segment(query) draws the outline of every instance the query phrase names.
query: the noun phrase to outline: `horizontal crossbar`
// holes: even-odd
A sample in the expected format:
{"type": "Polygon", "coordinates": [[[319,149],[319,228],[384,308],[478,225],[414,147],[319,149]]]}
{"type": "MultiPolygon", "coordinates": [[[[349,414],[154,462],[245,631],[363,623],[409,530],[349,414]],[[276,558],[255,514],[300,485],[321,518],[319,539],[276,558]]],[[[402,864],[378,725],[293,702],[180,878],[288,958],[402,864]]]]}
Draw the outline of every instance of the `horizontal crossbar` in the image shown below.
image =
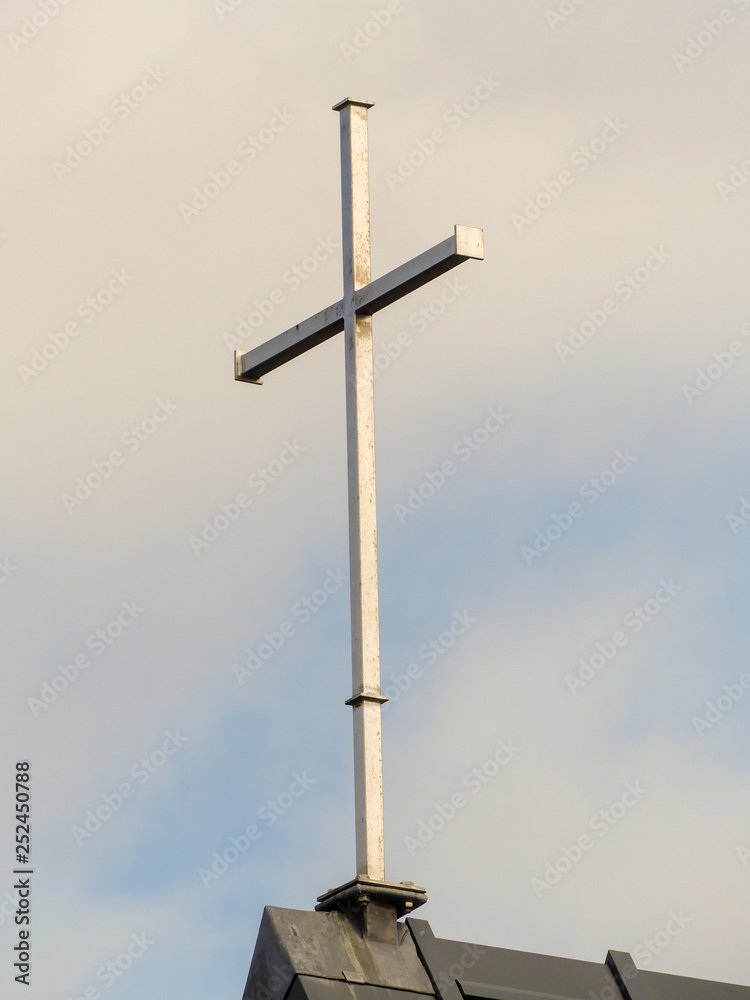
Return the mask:
{"type": "Polygon", "coordinates": [[[357,313],[372,314],[389,305],[468,259],[484,259],[483,229],[456,225],[452,236],[404,264],[355,292],[355,306],[357,313]]]}
{"type": "Polygon", "coordinates": [[[247,353],[235,352],[235,379],[261,385],[264,375],[344,330],[343,302],[341,300],[247,353]]]}
{"type": "MultiPolygon", "coordinates": [[[[469,259],[484,260],[483,229],[456,225],[452,236],[406,263],[354,292],[354,312],[363,315],[371,315],[451,269],[469,259]]],[[[264,375],[344,330],[345,300],[341,300],[261,345],[245,353],[235,351],[235,379],[261,385],[264,375]]]]}

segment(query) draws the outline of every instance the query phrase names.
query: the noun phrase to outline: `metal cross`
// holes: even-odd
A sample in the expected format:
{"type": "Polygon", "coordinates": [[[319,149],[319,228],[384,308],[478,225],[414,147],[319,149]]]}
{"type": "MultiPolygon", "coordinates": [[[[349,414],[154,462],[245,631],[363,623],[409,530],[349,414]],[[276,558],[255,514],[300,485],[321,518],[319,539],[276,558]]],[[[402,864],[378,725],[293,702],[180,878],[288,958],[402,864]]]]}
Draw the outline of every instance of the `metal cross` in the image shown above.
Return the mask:
{"type": "Polygon", "coordinates": [[[372,334],[372,314],[468,259],[483,259],[483,230],[455,225],[453,236],[376,280],[371,281],[367,114],[372,102],[347,98],[332,108],[340,113],[344,298],[301,323],[246,353],[235,352],[235,379],[260,385],[264,375],[340,332],[345,332],[350,571],[353,695],[347,702],[353,709],[355,768],[356,865],[358,880],[385,883],[381,719],[381,705],[387,700],[380,691],[379,635],[372,334]]]}

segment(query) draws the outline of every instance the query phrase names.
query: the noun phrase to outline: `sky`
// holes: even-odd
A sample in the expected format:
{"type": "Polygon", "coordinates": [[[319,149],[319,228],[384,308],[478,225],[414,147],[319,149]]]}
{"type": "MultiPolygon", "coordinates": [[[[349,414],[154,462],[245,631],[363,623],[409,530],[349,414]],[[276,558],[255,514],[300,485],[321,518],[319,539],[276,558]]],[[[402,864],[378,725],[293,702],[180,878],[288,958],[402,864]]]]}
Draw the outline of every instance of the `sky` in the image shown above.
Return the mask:
{"type": "Polygon", "coordinates": [[[484,228],[486,260],[468,262],[378,314],[374,321],[381,633],[387,878],[426,886],[430,901],[418,912],[441,937],[601,962],[610,948],[630,951],[640,968],[750,985],[750,702],[748,400],[750,337],[747,260],[750,207],[750,1],[650,3],[645,0],[324,0],[320,2],[7,0],[0,15],[3,142],[0,254],[3,312],[0,576],[3,646],[0,950],[4,995],[54,1000],[240,999],[264,905],[304,909],[355,874],[349,620],[343,338],[339,335],[267,376],[262,387],[233,381],[233,349],[249,350],[342,296],[338,100],[369,99],[373,277],[448,238],[457,224],[484,228]],[[30,925],[15,924],[16,775],[19,808],[31,801],[30,925]],[[13,982],[20,930],[30,928],[31,985],[13,982]]]}

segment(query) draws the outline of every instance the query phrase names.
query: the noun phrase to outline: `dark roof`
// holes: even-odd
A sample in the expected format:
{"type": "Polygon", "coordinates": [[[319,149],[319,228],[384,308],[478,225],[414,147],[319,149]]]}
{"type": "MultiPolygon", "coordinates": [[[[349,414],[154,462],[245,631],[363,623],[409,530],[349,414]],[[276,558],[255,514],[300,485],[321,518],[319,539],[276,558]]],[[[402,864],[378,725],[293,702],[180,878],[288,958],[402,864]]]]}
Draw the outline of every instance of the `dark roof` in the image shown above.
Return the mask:
{"type": "Polygon", "coordinates": [[[605,963],[586,962],[436,938],[426,920],[412,918],[393,924],[393,937],[370,937],[351,917],[337,911],[317,912],[265,907],[243,1000],[424,1000],[428,996],[443,1000],[750,1000],[750,988],[648,971],[639,971],[628,953],[609,951],[605,963]]]}

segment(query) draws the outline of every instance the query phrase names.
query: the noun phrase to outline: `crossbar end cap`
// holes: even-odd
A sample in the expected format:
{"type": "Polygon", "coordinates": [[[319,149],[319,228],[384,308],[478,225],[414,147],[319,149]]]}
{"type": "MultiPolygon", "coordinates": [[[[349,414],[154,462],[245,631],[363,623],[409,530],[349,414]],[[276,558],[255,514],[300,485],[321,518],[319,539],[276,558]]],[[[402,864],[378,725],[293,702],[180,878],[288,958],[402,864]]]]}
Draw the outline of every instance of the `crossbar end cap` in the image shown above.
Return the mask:
{"type": "Polygon", "coordinates": [[[235,380],[258,385],[263,385],[263,377],[257,378],[250,378],[245,374],[243,374],[242,360],[244,356],[244,353],[236,349],[234,353],[235,365],[235,380]]]}
{"type": "Polygon", "coordinates": [[[469,227],[457,224],[454,228],[455,232],[456,248],[457,253],[468,258],[483,260],[485,256],[484,251],[484,236],[482,228],[469,227]]]}

